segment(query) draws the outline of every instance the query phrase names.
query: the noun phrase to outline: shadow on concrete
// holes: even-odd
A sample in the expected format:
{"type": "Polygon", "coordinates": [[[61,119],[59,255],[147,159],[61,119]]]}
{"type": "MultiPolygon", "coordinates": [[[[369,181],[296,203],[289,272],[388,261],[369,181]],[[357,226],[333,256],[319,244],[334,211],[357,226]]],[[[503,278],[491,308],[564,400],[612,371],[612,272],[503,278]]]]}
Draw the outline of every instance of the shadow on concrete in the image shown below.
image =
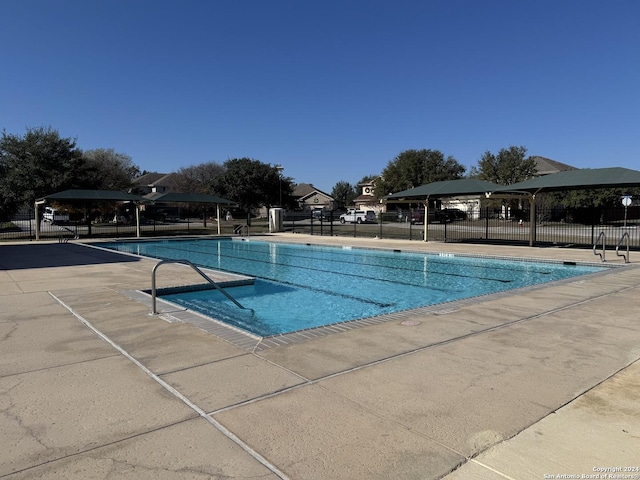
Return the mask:
{"type": "Polygon", "coordinates": [[[56,267],[131,262],[138,262],[138,258],[126,255],[104,251],[80,245],[68,243],[64,244],[46,244],[0,245],[0,270],[11,270],[56,267]]]}

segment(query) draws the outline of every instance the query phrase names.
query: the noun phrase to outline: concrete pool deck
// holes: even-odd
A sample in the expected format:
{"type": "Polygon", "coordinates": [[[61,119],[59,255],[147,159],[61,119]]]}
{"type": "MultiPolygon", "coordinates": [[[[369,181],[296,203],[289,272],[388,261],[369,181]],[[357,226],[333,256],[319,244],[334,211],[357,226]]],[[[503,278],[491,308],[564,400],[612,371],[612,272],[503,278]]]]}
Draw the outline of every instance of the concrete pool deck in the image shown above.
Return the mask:
{"type": "MultiPolygon", "coordinates": [[[[607,264],[621,266],[608,272],[506,295],[482,297],[473,303],[336,333],[259,351],[248,351],[188,324],[149,314],[149,306],[127,294],[133,289],[149,289],[153,260],[128,257],[79,245],[46,243],[0,243],[0,479],[162,478],[167,479],[248,478],[335,479],[531,479],[617,475],[640,476],[640,415],[640,265],[633,251],[629,266],[609,251],[607,264]]],[[[280,234],[268,240],[589,262],[599,259],[589,250],[412,242],[280,234]]],[[[159,287],[202,282],[189,268],[166,264],[157,278],[159,287]]]]}

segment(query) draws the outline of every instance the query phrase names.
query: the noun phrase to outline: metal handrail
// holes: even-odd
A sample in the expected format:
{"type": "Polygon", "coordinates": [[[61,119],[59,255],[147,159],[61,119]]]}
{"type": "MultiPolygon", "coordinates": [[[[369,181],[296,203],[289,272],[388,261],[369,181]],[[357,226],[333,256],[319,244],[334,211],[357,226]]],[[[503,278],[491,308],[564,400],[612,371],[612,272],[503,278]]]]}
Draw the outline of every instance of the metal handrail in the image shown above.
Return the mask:
{"type": "Polygon", "coordinates": [[[193,269],[209,283],[212,285],[230,300],[237,306],[242,309],[250,310],[253,313],[255,313],[253,309],[247,308],[242,305],[219,285],[198,268],[197,266],[188,260],[181,259],[179,260],[161,260],[153,267],[152,272],[151,286],[152,294],[152,314],[157,314],[156,303],[157,292],[156,285],[156,272],[159,266],[163,264],[169,263],[184,264],[189,266],[193,269]]]}
{"type": "Polygon", "coordinates": [[[233,228],[234,233],[242,235],[242,232],[245,227],[247,232],[246,236],[249,237],[250,235],[250,228],[248,224],[243,224],[245,225],[238,225],[234,226],[234,230],[233,228]]]}
{"type": "Polygon", "coordinates": [[[58,239],[58,243],[68,243],[69,239],[69,238],[63,236],[64,233],[67,232],[71,233],[73,236],[73,240],[78,240],[79,238],[77,231],[75,232],[67,227],[58,225],[58,228],[60,233],[58,239]]]}
{"type": "Polygon", "coordinates": [[[593,245],[593,251],[594,255],[599,255],[602,263],[605,261],[606,249],[606,236],[604,231],[601,231],[593,245]],[[602,238],[602,253],[596,251],[597,245],[601,238],[602,238]]]}
{"type": "Polygon", "coordinates": [[[629,233],[628,232],[624,232],[617,244],[616,247],[616,254],[617,256],[621,256],[625,259],[625,263],[629,263],[630,243],[629,237],[629,233]],[[626,237],[626,246],[627,250],[626,255],[623,253],[619,253],[619,248],[626,237]]]}

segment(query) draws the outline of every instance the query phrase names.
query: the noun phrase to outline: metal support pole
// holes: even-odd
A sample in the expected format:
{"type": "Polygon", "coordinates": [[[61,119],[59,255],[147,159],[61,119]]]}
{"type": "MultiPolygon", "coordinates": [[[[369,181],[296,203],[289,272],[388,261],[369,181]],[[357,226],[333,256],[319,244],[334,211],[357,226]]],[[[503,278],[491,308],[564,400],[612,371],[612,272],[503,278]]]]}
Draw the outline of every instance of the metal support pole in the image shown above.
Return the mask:
{"type": "Polygon", "coordinates": [[[36,201],[35,204],[35,238],[37,242],[40,238],[40,230],[39,211],[39,205],[44,204],[44,201],[36,201]]]}
{"type": "Polygon", "coordinates": [[[139,203],[136,203],[135,206],[136,226],[136,233],[137,239],[141,237],[140,216],[140,207],[139,203]]]}
{"type": "Polygon", "coordinates": [[[535,198],[535,194],[532,194],[530,198],[530,233],[529,246],[532,247],[534,246],[536,235],[536,211],[535,198]]]}
{"type": "Polygon", "coordinates": [[[424,207],[425,207],[424,214],[424,218],[423,222],[424,226],[424,242],[428,242],[428,234],[429,212],[429,199],[428,196],[425,200],[424,207]]]}
{"type": "Polygon", "coordinates": [[[220,209],[220,205],[218,204],[216,204],[217,228],[217,234],[220,235],[221,233],[221,226],[220,209]]]}

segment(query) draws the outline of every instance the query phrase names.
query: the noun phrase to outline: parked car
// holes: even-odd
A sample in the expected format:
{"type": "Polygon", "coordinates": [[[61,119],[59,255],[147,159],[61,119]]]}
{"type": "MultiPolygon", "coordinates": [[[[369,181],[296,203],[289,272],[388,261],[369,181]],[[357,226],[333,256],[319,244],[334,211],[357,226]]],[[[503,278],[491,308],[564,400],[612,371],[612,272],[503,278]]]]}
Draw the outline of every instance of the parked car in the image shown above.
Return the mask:
{"type": "Polygon", "coordinates": [[[330,217],[331,213],[330,211],[326,211],[322,209],[316,209],[312,211],[312,218],[320,220],[320,219],[324,220],[328,220],[330,217]]]}
{"type": "Polygon", "coordinates": [[[423,224],[424,222],[424,210],[415,210],[410,213],[409,219],[410,217],[410,222],[412,225],[417,224],[423,224]]]}
{"type": "MultiPolygon", "coordinates": [[[[424,210],[413,210],[409,215],[409,220],[412,226],[418,223],[424,224],[424,210]]],[[[431,208],[429,210],[429,223],[434,223],[439,221],[438,211],[431,208]]]]}
{"type": "Polygon", "coordinates": [[[69,222],[69,215],[61,212],[51,207],[44,207],[43,220],[46,222],[51,222],[52,224],[65,222],[69,222]]]}
{"type": "Polygon", "coordinates": [[[446,208],[441,210],[442,215],[444,215],[448,221],[461,220],[467,220],[467,213],[459,209],[455,208],[446,208]]]}
{"type": "MultiPolygon", "coordinates": [[[[466,213],[457,209],[443,209],[439,210],[435,209],[429,209],[429,223],[446,223],[461,219],[466,219],[466,213]]],[[[411,224],[424,224],[424,210],[420,209],[412,211],[409,217],[411,224]]]]}
{"type": "Polygon", "coordinates": [[[348,222],[353,223],[376,223],[376,213],[372,210],[354,210],[352,209],[339,216],[340,223],[344,224],[344,223],[348,222]]]}

